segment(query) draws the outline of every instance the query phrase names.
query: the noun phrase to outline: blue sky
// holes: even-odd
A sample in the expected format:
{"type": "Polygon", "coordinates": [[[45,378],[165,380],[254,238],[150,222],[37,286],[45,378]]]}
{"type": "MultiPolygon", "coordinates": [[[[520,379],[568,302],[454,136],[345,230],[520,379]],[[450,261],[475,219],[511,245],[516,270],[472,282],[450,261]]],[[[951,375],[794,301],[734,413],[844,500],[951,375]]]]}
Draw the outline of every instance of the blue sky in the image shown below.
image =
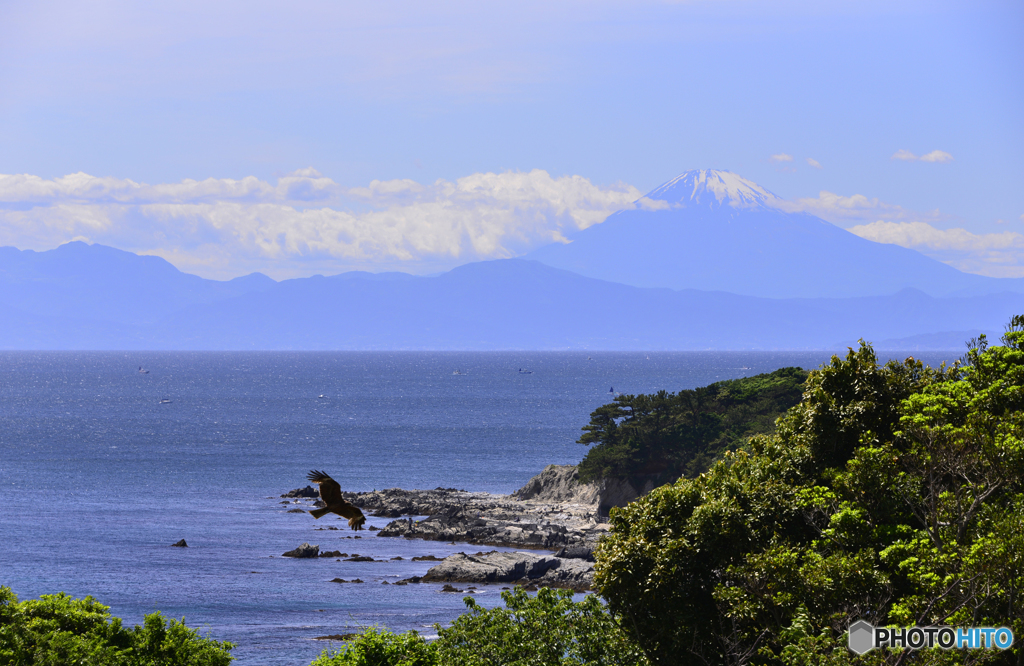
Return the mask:
{"type": "Polygon", "coordinates": [[[433,271],[470,260],[514,255],[588,225],[684,170],[699,168],[729,169],[859,235],[915,247],[966,270],[994,275],[1024,275],[1024,3],[1007,2],[748,2],[737,0],[678,2],[295,2],[0,2],[0,175],[0,244],[42,250],[75,237],[166,257],[185,270],[222,279],[257,269],[278,278],[351,269],[433,271]]]}

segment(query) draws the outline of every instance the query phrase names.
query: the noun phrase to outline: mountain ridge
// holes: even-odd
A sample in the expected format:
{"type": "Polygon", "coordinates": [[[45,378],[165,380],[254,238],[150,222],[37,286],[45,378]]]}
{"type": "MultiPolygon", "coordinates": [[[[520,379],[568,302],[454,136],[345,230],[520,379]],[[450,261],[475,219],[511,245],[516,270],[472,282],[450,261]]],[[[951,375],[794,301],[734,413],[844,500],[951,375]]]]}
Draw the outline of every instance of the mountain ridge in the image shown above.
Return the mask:
{"type": "MultiPolygon", "coordinates": [[[[153,321],[139,321],[130,315],[130,303],[114,302],[101,311],[93,309],[70,315],[59,306],[46,313],[45,302],[35,303],[35,313],[11,305],[5,267],[0,264],[0,349],[350,350],[704,350],[839,349],[859,338],[890,341],[918,337],[918,347],[937,331],[998,331],[1014,313],[1024,312],[1024,294],[1006,293],[978,297],[936,298],[912,288],[891,295],[842,299],[770,299],[691,289],[639,288],[582,276],[533,261],[510,259],[466,264],[437,277],[361,274],[286,280],[214,300],[197,299],[183,307],[169,308],[153,321]]],[[[101,260],[105,249],[89,246],[101,260]]],[[[966,338],[954,341],[959,348],[966,338]]]]}
{"type": "Polygon", "coordinates": [[[808,213],[782,211],[772,203],[780,201],[774,194],[732,172],[693,169],[670,180],[643,196],[635,208],[616,212],[604,221],[574,234],[569,243],[554,243],[534,250],[523,257],[587,276],[640,287],[694,288],[770,298],[850,297],[891,294],[905,287],[915,287],[934,296],[978,295],[1003,291],[1024,292],[1024,278],[993,278],[965,273],[911,249],[869,241],[808,213]]]}

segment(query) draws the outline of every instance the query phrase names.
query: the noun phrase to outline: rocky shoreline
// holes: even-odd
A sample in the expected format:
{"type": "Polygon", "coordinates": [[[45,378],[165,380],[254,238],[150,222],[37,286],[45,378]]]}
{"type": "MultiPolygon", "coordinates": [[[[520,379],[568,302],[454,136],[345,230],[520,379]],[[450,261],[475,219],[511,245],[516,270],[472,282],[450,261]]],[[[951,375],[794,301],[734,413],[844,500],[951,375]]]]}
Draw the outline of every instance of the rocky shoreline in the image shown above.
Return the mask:
{"type": "MultiPolygon", "coordinates": [[[[346,500],[374,516],[397,518],[376,533],[378,537],[418,539],[485,546],[552,551],[551,555],[499,552],[450,555],[422,576],[404,580],[396,584],[431,582],[458,583],[508,583],[535,587],[539,586],[560,587],[581,591],[590,590],[593,580],[593,548],[610,527],[605,518],[610,507],[625,504],[640,494],[627,483],[579,484],[575,466],[550,465],[511,496],[444,488],[429,490],[391,489],[359,493],[343,493],[346,500]]],[[[290,498],[317,497],[315,488],[307,487],[281,495],[290,498]]]]}

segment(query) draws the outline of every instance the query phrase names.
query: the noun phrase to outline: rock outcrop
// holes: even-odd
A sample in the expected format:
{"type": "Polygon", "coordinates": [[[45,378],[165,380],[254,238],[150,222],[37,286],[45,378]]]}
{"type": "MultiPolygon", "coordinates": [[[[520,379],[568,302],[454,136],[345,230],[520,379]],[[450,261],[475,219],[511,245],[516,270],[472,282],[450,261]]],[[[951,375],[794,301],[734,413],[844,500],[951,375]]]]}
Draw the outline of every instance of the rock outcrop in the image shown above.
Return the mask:
{"type": "Polygon", "coordinates": [[[283,498],[319,498],[318,490],[309,485],[303,488],[294,489],[280,496],[283,498]]]}
{"type": "Polygon", "coordinates": [[[526,485],[511,494],[512,498],[520,500],[531,500],[553,502],[565,502],[592,505],[599,503],[599,489],[596,483],[583,484],[579,483],[577,467],[572,465],[548,465],[542,472],[529,480],[526,485]]]}
{"type": "Polygon", "coordinates": [[[185,539],[182,539],[177,542],[173,544],[172,543],[172,547],[188,547],[188,545],[185,539]]]}
{"type": "Polygon", "coordinates": [[[318,557],[319,551],[319,545],[311,545],[307,542],[305,542],[293,550],[283,553],[282,557],[307,558],[314,558],[318,557]]]}
{"type": "MultiPolygon", "coordinates": [[[[559,551],[563,559],[590,562],[598,540],[610,527],[605,521],[609,508],[633,501],[640,493],[627,482],[615,480],[580,484],[576,466],[549,465],[522,488],[510,495],[498,495],[445,488],[430,490],[405,490],[397,488],[358,493],[344,493],[344,499],[374,516],[397,518],[375,533],[382,537],[400,537],[491,546],[559,551]]],[[[309,487],[291,491],[281,497],[314,498],[316,491],[309,487]]],[[[329,525],[319,529],[336,529],[329,525]]],[[[285,554],[292,557],[309,556],[285,554]]]]}
{"type": "Polygon", "coordinates": [[[472,583],[508,583],[541,587],[558,587],[581,591],[589,590],[592,586],[594,569],[593,563],[578,559],[571,559],[517,552],[492,552],[473,555],[457,554],[445,558],[443,562],[433,567],[421,578],[419,582],[472,583]]]}
{"type": "Polygon", "coordinates": [[[515,499],[554,502],[565,502],[595,505],[598,516],[607,516],[611,508],[625,505],[653,489],[654,483],[648,480],[638,491],[629,481],[617,479],[603,479],[596,482],[580,483],[577,467],[572,465],[548,465],[541,473],[532,478],[521,488],[510,495],[515,499]]]}
{"type": "Polygon", "coordinates": [[[528,501],[520,501],[504,496],[481,493],[460,493],[455,497],[450,497],[432,507],[428,518],[418,521],[411,518],[403,518],[390,523],[377,534],[383,537],[401,537],[482,545],[551,550],[572,546],[593,547],[600,536],[607,530],[607,526],[596,522],[593,505],[528,501]]]}

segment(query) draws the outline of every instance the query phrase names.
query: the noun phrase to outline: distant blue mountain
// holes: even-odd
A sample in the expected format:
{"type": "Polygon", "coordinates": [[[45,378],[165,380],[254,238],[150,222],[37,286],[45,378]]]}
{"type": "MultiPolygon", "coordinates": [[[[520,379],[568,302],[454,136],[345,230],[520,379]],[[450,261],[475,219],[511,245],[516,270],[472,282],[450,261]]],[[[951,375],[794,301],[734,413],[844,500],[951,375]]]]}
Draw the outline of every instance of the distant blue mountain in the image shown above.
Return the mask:
{"type": "Polygon", "coordinates": [[[504,260],[468,264],[436,277],[350,273],[332,277],[319,276],[276,282],[260,276],[224,283],[186,275],[160,260],[93,245],[78,244],[28,256],[0,250],[0,349],[369,350],[489,350],[493,349],[676,350],[727,349],[838,349],[861,338],[886,342],[886,348],[962,348],[963,341],[981,331],[998,332],[1013,314],[1024,313],[1024,294],[1005,293],[970,297],[935,298],[912,288],[887,296],[817,299],[769,299],[711,291],[640,288],[589,278],[532,261],[504,260]],[[55,258],[74,258],[74,270],[55,258]]]}
{"type": "Polygon", "coordinates": [[[888,295],[910,287],[934,296],[971,295],[1009,291],[1024,292],[1024,279],[1000,279],[967,274],[907,248],[868,241],[814,216],[803,213],[787,213],[779,210],[777,196],[729,171],[691,170],[649,192],[635,209],[617,212],[601,222],[573,235],[569,244],[557,243],[537,249],[523,257],[590,277],[641,287],[712,290],[772,298],[833,298],[888,295]]]}
{"type": "Polygon", "coordinates": [[[188,305],[213,302],[251,292],[259,292],[277,283],[259,272],[224,282],[208,280],[182,272],[161,257],[140,255],[101,245],[90,245],[83,242],[70,242],[50,251],[38,252],[0,246],[0,303],[30,315],[80,320],[94,320],[133,324],[144,324],[159,321],[188,305]]]}

